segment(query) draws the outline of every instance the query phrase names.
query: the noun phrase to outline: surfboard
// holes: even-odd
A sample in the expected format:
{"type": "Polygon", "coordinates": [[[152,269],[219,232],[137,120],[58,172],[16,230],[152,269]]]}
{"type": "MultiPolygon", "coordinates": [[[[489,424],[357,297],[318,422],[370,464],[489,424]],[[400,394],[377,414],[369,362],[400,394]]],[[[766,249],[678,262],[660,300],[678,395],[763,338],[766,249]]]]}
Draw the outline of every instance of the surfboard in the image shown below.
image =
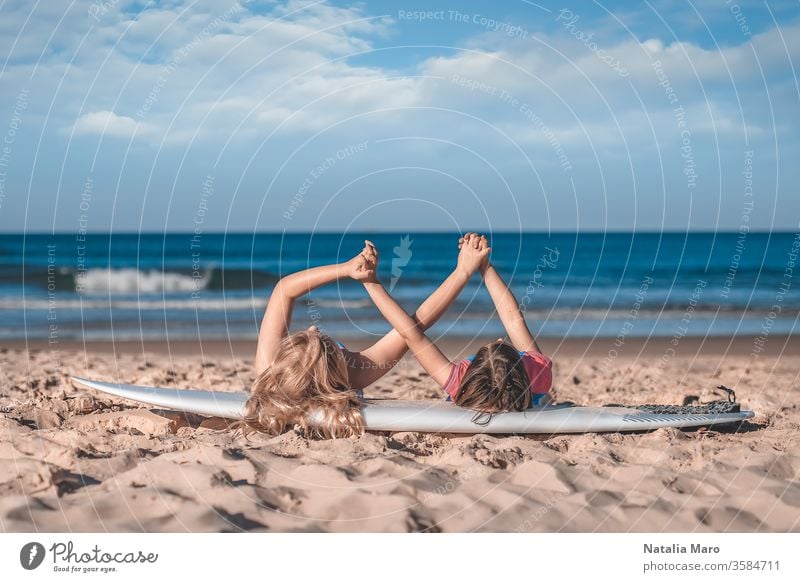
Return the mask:
{"type": "MultiPolygon", "coordinates": [[[[754,412],[746,411],[716,414],[658,414],[627,407],[589,407],[550,403],[522,412],[495,413],[487,423],[476,422],[476,412],[443,401],[364,399],[363,414],[367,429],[372,431],[512,434],[536,434],[643,431],[665,427],[688,428],[740,422],[754,416],[754,412]]],[[[96,390],[118,397],[158,407],[196,414],[234,419],[242,419],[247,393],[175,389],[103,382],[72,376],[72,382],[76,387],[96,390]]]]}

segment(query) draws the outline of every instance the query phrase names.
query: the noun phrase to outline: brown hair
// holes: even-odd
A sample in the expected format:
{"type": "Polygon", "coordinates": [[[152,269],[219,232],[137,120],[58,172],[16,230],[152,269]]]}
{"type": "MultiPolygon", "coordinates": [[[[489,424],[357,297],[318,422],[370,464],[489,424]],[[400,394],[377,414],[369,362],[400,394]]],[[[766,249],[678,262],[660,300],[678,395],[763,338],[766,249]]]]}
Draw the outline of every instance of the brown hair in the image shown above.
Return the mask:
{"type": "Polygon", "coordinates": [[[494,342],[481,347],[474,357],[463,378],[454,399],[457,405],[478,411],[490,413],[508,411],[519,411],[527,409],[531,401],[530,381],[519,352],[510,345],[500,342],[494,342]]]}
{"type": "Polygon", "coordinates": [[[323,438],[348,437],[364,433],[364,423],[357,394],[349,387],[347,364],[340,349],[330,337],[317,331],[298,331],[286,337],[280,343],[271,366],[259,375],[254,383],[250,397],[245,406],[243,428],[245,433],[259,431],[274,435],[281,434],[296,424],[300,424],[308,435],[323,438]]]}

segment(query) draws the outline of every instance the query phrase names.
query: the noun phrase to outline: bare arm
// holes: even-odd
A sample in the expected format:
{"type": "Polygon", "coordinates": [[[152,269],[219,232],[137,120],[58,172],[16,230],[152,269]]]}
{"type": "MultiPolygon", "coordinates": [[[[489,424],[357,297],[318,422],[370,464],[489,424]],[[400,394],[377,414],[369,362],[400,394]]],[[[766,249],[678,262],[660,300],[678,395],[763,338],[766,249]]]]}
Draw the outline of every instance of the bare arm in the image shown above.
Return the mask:
{"type": "Polygon", "coordinates": [[[526,323],[518,303],[513,294],[494,267],[490,264],[486,264],[482,269],[484,281],[500,318],[511,342],[518,351],[532,351],[541,352],[526,323]]]}
{"type": "Polygon", "coordinates": [[[347,276],[350,272],[350,263],[342,263],[317,267],[291,274],[282,278],[276,285],[271,295],[260,326],[255,364],[255,371],[257,376],[272,364],[275,352],[282,339],[287,335],[295,300],[316,288],[347,276]]]}
{"type": "Polygon", "coordinates": [[[379,310],[398,334],[407,344],[409,348],[422,366],[440,386],[445,386],[450,373],[451,362],[423,332],[416,321],[404,311],[402,307],[394,300],[380,283],[376,281],[363,283],[369,295],[379,310]]]}
{"type": "MultiPolygon", "coordinates": [[[[358,353],[351,353],[350,381],[352,388],[361,389],[373,383],[389,371],[401,359],[408,349],[406,341],[397,330],[393,329],[374,344],[358,353]]],[[[419,307],[412,318],[420,330],[424,332],[437,322],[450,306],[466,285],[472,273],[458,266],[419,307]]]]}

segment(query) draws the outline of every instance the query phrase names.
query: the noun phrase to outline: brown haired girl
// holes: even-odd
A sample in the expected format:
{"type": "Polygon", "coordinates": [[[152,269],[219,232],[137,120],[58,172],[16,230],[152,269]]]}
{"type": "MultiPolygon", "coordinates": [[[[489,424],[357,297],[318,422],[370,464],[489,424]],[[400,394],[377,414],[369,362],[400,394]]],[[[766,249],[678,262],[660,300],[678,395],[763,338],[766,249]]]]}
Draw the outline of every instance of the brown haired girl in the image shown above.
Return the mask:
{"type": "MultiPolygon", "coordinates": [[[[489,261],[490,248],[485,237],[470,233],[460,241],[465,263],[476,262],[512,345],[499,340],[483,345],[473,357],[459,362],[451,362],[425,334],[423,329],[394,300],[377,280],[374,270],[363,282],[371,298],[386,319],[406,342],[418,361],[456,404],[475,410],[488,413],[526,409],[530,406],[544,404],[552,384],[552,362],[540,350],[529,330],[513,294],[489,261]]],[[[368,259],[377,265],[377,250],[368,242],[368,259]]]]}
{"type": "MultiPolygon", "coordinates": [[[[346,277],[359,281],[365,281],[374,277],[377,264],[373,246],[369,242],[359,255],[344,263],[312,268],[286,276],[279,281],[272,292],[260,327],[255,364],[257,377],[245,410],[244,428],[249,431],[255,430],[277,435],[295,424],[300,424],[312,435],[327,438],[343,437],[363,433],[364,425],[360,409],[359,392],[389,371],[408,350],[406,340],[394,329],[369,347],[359,352],[350,351],[315,327],[289,334],[288,330],[295,300],[316,288],[346,277]],[[306,422],[311,412],[318,415],[313,424],[306,422]]],[[[466,262],[464,253],[459,253],[458,265],[437,290],[432,293],[418,309],[414,317],[405,316],[421,329],[427,329],[441,317],[479,267],[478,261],[466,262]]]]}

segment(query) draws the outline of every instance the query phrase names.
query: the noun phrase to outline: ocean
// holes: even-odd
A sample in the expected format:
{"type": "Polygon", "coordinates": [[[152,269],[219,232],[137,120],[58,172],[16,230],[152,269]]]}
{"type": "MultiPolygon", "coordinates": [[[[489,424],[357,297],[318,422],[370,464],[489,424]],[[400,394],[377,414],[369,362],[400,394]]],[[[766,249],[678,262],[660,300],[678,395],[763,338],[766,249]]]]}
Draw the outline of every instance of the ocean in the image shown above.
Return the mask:
{"type": "MultiPolygon", "coordinates": [[[[361,250],[365,237],[374,241],[381,252],[380,276],[395,298],[412,312],[453,269],[457,254],[457,234],[434,233],[194,234],[0,235],[0,339],[66,341],[118,340],[255,339],[269,293],[280,276],[311,266],[346,260],[361,250]]],[[[795,334],[800,306],[800,270],[795,269],[800,243],[800,233],[492,233],[492,261],[512,288],[535,335],[549,337],[667,337],[795,334]]],[[[333,336],[344,339],[380,335],[389,329],[359,284],[346,280],[318,289],[295,305],[293,329],[315,324],[333,336]]],[[[505,335],[477,275],[431,333],[438,337],[466,338],[505,335]]]]}

